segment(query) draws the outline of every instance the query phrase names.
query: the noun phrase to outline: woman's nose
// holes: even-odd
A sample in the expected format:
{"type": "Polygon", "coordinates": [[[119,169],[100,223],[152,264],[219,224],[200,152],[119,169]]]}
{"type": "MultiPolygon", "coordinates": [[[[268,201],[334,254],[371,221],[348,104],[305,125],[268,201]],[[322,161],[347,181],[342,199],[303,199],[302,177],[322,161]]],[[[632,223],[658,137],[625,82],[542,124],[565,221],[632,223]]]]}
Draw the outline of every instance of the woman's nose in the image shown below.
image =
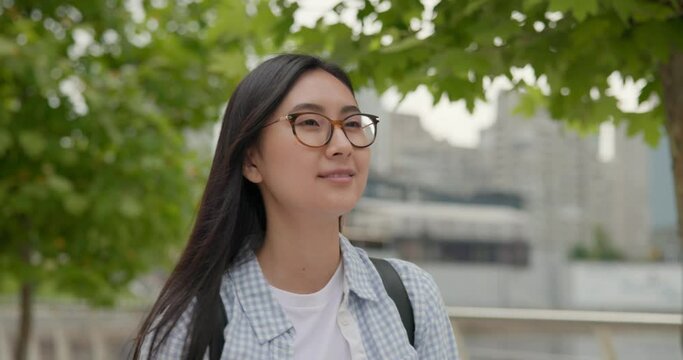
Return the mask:
{"type": "Polygon", "coordinates": [[[353,149],[353,146],[348,139],[340,126],[334,125],[332,131],[332,135],[328,144],[326,148],[326,152],[328,156],[344,155],[349,156],[353,149]]]}

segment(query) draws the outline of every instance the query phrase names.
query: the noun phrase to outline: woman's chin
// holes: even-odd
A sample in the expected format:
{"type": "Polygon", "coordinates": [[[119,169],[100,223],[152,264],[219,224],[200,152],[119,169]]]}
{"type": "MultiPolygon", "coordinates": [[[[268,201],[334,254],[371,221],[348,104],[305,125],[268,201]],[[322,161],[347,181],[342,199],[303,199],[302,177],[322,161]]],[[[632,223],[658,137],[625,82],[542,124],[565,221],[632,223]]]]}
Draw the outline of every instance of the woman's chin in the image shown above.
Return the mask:
{"type": "Polygon", "coordinates": [[[347,214],[353,210],[355,203],[347,206],[342,206],[342,204],[334,204],[337,206],[321,207],[318,208],[319,214],[325,214],[331,217],[337,218],[340,216],[347,214]]]}

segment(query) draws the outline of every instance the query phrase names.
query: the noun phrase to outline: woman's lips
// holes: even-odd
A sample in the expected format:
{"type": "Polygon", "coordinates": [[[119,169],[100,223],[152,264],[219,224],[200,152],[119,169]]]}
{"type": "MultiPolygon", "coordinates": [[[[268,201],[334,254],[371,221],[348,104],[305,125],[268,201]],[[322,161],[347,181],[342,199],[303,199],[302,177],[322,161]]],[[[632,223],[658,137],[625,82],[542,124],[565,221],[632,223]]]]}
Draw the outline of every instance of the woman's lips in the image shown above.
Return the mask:
{"type": "Polygon", "coordinates": [[[318,176],[321,178],[335,183],[348,183],[352,181],[352,179],[353,175],[348,173],[335,173],[333,174],[326,175],[322,176],[318,176]]]}

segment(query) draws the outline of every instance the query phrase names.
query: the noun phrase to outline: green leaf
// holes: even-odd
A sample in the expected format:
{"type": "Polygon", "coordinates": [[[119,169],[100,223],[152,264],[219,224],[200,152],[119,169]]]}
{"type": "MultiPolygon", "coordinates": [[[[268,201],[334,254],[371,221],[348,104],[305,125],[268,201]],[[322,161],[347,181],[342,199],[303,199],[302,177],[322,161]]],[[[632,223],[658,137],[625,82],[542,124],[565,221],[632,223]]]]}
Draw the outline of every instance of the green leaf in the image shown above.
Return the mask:
{"type": "Polygon", "coordinates": [[[522,6],[522,10],[524,11],[528,11],[531,10],[538,5],[541,4],[545,3],[547,0],[523,0],[522,6]]]}
{"type": "Polygon", "coordinates": [[[9,132],[5,131],[4,131],[0,129],[0,157],[4,155],[9,148],[11,147],[13,142],[9,132]]]}
{"type": "Polygon", "coordinates": [[[228,40],[247,35],[250,28],[250,24],[243,4],[232,1],[220,1],[216,7],[216,24],[207,30],[207,42],[211,44],[217,42],[228,40]]]}
{"type": "Polygon", "coordinates": [[[30,157],[34,158],[40,155],[45,149],[47,145],[46,140],[43,135],[35,131],[24,131],[19,133],[18,139],[21,146],[26,154],[30,157]]]}
{"type": "Polygon", "coordinates": [[[525,116],[530,117],[536,114],[538,108],[543,107],[546,103],[545,98],[541,90],[537,87],[525,86],[525,92],[519,94],[519,100],[513,111],[514,114],[521,114],[525,116]]]}
{"type": "Polygon", "coordinates": [[[59,193],[63,193],[70,192],[73,188],[72,183],[67,179],[61,176],[55,174],[51,174],[46,177],[46,183],[49,188],[59,193]]]}
{"type": "Polygon", "coordinates": [[[86,197],[74,193],[70,193],[65,196],[63,200],[63,205],[67,212],[73,215],[78,216],[84,212],[88,205],[88,201],[86,197]]]}
{"type": "Polygon", "coordinates": [[[575,18],[580,22],[586,19],[587,15],[595,15],[598,10],[598,0],[580,0],[573,2],[572,12],[575,18]]]}
{"type": "Polygon", "coordinates": [[[598,11],[599,7],[598,0],[581,0],[577,1],[571,0],[549,0],[549,11],[558,11],[564,13],[571,12],[577,21],[582,22],[589,15],[595,15],[598,11]]]}
{"type": "Polygon", "coordinates": [[[0,36],[0,56],[7,56],[12,55],[17,51],[17,47],[15,43],[6,37],[4,36],[0,36]]]}
{"type": "Polygon", "coordinates": [[[213,54],[208,70],[222,75],[227,78],[236,78],[242,76],[247,72],[246,65],[246,60],[244,54],[238,50],[232,50],[213,54]]]}
{"type": "Polygon", "coordinates": [[[653,55],[658,61],[663,61],[669,58],[669,55],[672,49],[671,36],[673,35],[674,31],[668,23],[654,22],[649,22],[636,27],[635,27],[633,36],[636,44],[645,52],[646,51],[653,55]]]}
{"type": "Polygon", "coordinates": [[[653,95],[658,93],[661,92],[661,84],[657,81],[648,81],[641,91],[638,98],[638,103],[641,104],[649,100],[652,96],[653,95]]]}
{"type": "Polygon", "coordinates": [[[413,49],[421,45],[422,40],[412,37],[411,38],[407,38],[397,42],[391,44],[391,45],[381,48],[380,52],[384,54],[389,54],[401,52],[413,49]]]}
{"type": "Polygon", "coordinates": [[[659,21],[664,21],[670,18],[675,18],[676,14],[673,7],[656,2],[644,0],[638,0],[638,8],[634,10],[632,15],[636,22],[644,22],[652,20],[659,21]]]}
{"type": "Polygon", "coordinates": [[[638,5],[637,4],[637,0],[609,0],[608,3],[610,4],[621,20],[622,22],[627,23],[637,9],[638,5]]]}
{"type": "Polygon", "coordinates": [[[645,143],[649,145],[652,148],[656,148],[659,144],[660,138],[661,140],[662,135],[660,131],[660,127],[659,127],[655,129],[653,128],[649,128],[645,131],[643,132],[643,136],[645,143]]]}
{"type": "Polygon", "coordinates": [[[564,13],[568,12],[569,11],[573,8],[575,4],[575,0],[549,0],[549,4],[548,11],[558,11],[564,13]]]}
{"type": "Polygon", "coordinates": [[[623,114],[623,117],[627,119],[627,134],[630,136],[634,136],[641,133],[644,141],[652,147],[657,147],[661,134],[661,129],[663,128],[664,118],[661,105],[658,105],[652,112],[646,113],[629,113],[623,114]]]}
{"type": "Polygon", "coordinates": [[[135,218],[139,217],[142,213],[143,209],[141,205],[138,200],[131,196],[126,195],[119,201],[119,210],[121,214],[129,218],[135,218]]]}
{"type": "Polygon", "coordinates": [[[489,0],[470,0],[467,4],[463,11],[464,14],[468,15],[475,12],[479,10],[485,5],[491,1],[489,0]]]}

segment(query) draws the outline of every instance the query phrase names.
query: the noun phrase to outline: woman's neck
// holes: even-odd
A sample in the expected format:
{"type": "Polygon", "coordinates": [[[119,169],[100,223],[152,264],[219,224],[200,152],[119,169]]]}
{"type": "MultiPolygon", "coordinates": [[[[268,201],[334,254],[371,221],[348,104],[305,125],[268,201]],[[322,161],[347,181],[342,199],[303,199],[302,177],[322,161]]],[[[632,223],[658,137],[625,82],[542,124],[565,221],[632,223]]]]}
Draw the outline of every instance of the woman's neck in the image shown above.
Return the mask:
{"type": "Polygon", "coordinates": [[[271,285],[283,290],[296,293],[313,293],[323,288],[335,272],[341,259],[337,219],[313,220],[309,217],[293,218],[289,216],[286,218],[269,215],[263,246],[257,252],[257,258],[266,279],[271,285]]]}

